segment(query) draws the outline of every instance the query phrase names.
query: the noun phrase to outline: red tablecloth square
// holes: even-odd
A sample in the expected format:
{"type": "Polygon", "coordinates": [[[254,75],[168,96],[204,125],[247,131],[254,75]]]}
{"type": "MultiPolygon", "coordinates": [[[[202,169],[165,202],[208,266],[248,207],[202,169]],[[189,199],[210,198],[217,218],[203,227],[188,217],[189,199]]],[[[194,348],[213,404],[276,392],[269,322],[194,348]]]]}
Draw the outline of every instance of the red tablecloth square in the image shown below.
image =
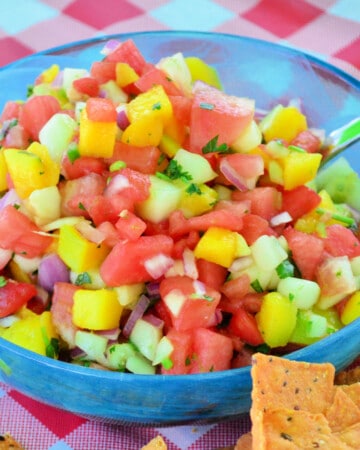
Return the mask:
{"type": "Polygon", "coordinates": [[[334,54],[335,57],[342,59],[348,62],[354,66],[360,69],[360,38],[358,38],[348,45],[339,51],[334,54]]]}
{"type": "Polygon", "coordinates": [[[112,0],[76,0],[66,7],[62,12],[100,30],[118,21],[136,17],[137,16],[143,14],[144,11],[126,0],[116,3],[112,0]],[[112,14],[108,14],[110,10],[112,14]]]}
{"type": "Polygon", "coordinates": [[[24,407],[31,415],[35,417],[48,429],[61,439],[66,436],[71,432],[87,421],[87,420],[68,412],[64,411],[60,413],[58,409],[45,404],[43,409],[39,408],[39,403],[32,399],[12,389],[8,395],[11,397],[24,407]],[[58,420],[60,416],[62,420],[58,420]]]}
{"type": "Polygon", "coordinates": [[[322,14],[322,10],[310,4],[303,0],[288,0],[285,2],[282,0],[261,0],[256,6],[245,13],[241,15],[248,20],[268,30],[280,38],[285,38],[298,30],[305,25],[313,20],[317,17],[322,14]]]}
{"type": "Polygon", "coordinates": [[[14,53],[19,58],[26,56],[33,53],[33,50],[12,37],[6,37],[1,39],[0,40],[0,66],[6,65],[14,60],[14,53]]]}

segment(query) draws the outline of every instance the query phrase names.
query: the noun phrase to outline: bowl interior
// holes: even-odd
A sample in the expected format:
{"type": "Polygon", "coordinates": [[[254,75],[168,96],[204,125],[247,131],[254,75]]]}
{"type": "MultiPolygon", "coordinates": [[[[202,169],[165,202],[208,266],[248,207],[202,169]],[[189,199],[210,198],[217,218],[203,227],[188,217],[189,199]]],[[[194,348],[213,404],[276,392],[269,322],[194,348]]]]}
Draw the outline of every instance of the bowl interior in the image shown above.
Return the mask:
{"type": "MultiPolygon", "coordinates": [[[[0,110],[7,100],[25,99],[27,88],[42,70],[55,63],[63,67],[90,68],[92,61],[101,59],[100,51],[108,39],[133,39],[147,60],[156,63],[160,58],[181,51],[186,56],[198,56],[218,69],[224,88],[227,93],[255,99],[257,108],[268,110],[277,104],[299,99],[308,118],[310,127],[324,128],[327,133],[356,117],[360,110],[360,83],[339,70],[315,58],[288,48],[261,41],[239,36],[194,32],[169,32],[159,31],[108,36],[67,45],[40,53],[18,61],[0,69],[0,85],[7,88],[0,89],[0,110]]],[[[84,416],[121,423],[154,424],[160,425],[210,421],[231,418],[248,411],[250,404],[251,379],[249,367],[222,372],[187,376],[144,376],[91,370],[38,356],[0,339],[0,377],[8,384],[34,398],[44,402],[84,416]]],[[[291,354],[289,358],[319,362],[331,361],[338,369],[344,368],[358,355],[360,347],[360,321],[358,320],[339,332],[320,342],[291,354]]],[[[355,169],[360,173],[360,160],[357,156],[360,146],[358,142],[346,152],[346,157],[355,169]]]]}

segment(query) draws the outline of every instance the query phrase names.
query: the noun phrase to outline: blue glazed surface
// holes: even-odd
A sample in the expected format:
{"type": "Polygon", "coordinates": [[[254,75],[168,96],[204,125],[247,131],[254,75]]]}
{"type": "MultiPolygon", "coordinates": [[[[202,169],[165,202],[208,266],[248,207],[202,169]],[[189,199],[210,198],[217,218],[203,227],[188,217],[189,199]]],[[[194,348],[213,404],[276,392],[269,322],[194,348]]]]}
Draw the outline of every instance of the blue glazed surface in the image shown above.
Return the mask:
{"type": "MultiPolygon", "coordinates": [[[[249,367],[221,372],[182,376],[147,376],[101,371],[76,366],[42,357],[0,339],[0,378],[14,388],[40,401],[84,416],[117,424],[163,425],[213,421],[234,418],[249,410],[250,402],[251,380],[249,367]]],[[[309,121],[309,126],[323,128],[328,132],[359,115],[360,107],[360,83],[339,70],[314,58],[288,48],[248,38],[221,34],[172,32],[149,32],[111,36],[122,40],[132,37],[148,61],[156,62],[162,57],[181,51],[187,56],[199,56],[217,68],[226,93],[255,98],[257,108],[268,109],[280,102],[285,103],[294,98],[300,98],[309,121]]],[[[31,84],[40,72],[55,62],[62,67],[90,67],[91,62],[101,58],[100,51],[109,36],[61,47],[26,58],[0,69],[0,110],[9,99],[25,99],[27,85],[31,84]]],[[[292,359],[314,362],[331,362],[339,371],[350,364],[360,352],[360,318],[344,329],[317,343],[288,355],[292,359]]],[[[348,160],[356,170],[360,172],[359,142],[345,154],[348,160]]]]}

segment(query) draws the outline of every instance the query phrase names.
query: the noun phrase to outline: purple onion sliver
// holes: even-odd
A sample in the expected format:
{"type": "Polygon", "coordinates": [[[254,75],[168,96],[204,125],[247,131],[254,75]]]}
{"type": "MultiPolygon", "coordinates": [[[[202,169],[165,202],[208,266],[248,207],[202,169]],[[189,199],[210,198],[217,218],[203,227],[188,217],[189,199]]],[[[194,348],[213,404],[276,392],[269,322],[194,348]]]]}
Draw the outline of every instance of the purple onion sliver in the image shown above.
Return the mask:
{"type": "Polygon", "coordinates": [[[129,126],[130,122],[127,115],[125,110],[123,109],[122,109],[118,111],[117,116],[117,123],[118,127],[122,130],[124,130],[129,126]]]}
{"type": "Polygon", "coordinates": [[[160,283],[158,282],[149,282],[146,286],[146,290],[149,297],[152,299],[158,298],[160,295],[160,289],[159,291],[160,283]]]}
{"type": "Polygon", "coordinates": [[[118,338],[120,333],[120,329],[119,327],[108,330],[100,330],[95,332],[95,334],[106,338],[110,341],[117,341],[118,338]]]}
{"type": "Polygon", "coordinates": [[[38,271],[38,281],[39,285],[49,292],[53,292],[54,284],[57,282],[69,282],[70,280],[69,270],[65,264],[60,258],[57,254],[53,253],[48,255],[44,257],[40,263],[38,271]]]}
{"type": "Polygon", "coordinates": [[[147,314],[143,316],[143,319],[155,327],[160,329],[163,328],[164,324],[164,321],[158,317],[152,314],[147,314]]]}
{"type": "Polygon", "coordinates": [[[106,44],[102,49],[100,52],[102,54],[106,56],[107,56],[113,52],[120,44],[120,41],[119,41],[115,39],[109,39],[106,44]]]}
{"type": "Polygon", "coordinates": [[[0,202],[0,211],[9,205],[19,205],[21,204],[21,200],[15,190],[16,189],[10,189],[1,197],[0,202]]]}
{"type": "Polygon", "coordinates": [[[136,322],[136,321],[142,317],[148,307],[150,303],[150,299],[146,296],[145,295],[141,295],[139,300],[134,309],[131,313],[129,317],[122,330],[122,334],[127,338],[129,337],[136,322]]]}

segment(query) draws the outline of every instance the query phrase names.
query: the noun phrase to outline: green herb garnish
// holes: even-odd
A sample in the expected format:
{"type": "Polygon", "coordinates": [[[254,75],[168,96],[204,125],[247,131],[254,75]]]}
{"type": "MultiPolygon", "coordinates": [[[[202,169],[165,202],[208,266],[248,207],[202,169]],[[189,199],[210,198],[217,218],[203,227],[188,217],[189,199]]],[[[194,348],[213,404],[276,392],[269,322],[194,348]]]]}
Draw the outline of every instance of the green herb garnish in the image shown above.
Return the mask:
{"type": "Polygon", "coordinates": [[[109,170],[111,172],[117,171],[122,169],[125,168],[126,168],[126,163],[124,161],[118,160],[120,161],[116,161],[110,165],[109,170]]]}
{"type": "Polygon", "coordinates": [[[80,153],[78,148],[76,144],[72,143],[73,144],[70,144],[68,149],[67,151],[67,155],[69,159],[72,164],[74,163],[76,159],[80,158],[80,153]]]}
{"type": "Polygon", "coordinates": [[[180,179],[185,182],[188,182],[192,180],[192,176],[188,172],[184,171],[182,167],[177,161],[173,159],[169,163],[165,171],[165,174],[172,180],[180,179]]]}
{"type": "Polygon", "coordinates": [[[215,105],[210,103],[204,102],[200,102],[199,106],[200,106],[201,109],[209,110],[213,110],[215,106],[213,106],[215,105]]]}
{"type": "Polygon", "coordinates": [[[264,292],[263,291],[263,289],[258,279],[256,279],[250,284],[252,288],[253,288],[255,292],[260,293],[264,292]]]}
{"type": "Polygon", "coordinates": [[[225,143],[218,145],[218,141],[219,135],[217,135],[209,141],[202,149],[202,153],[205,154],[217,152],[218,153],[228,153],[231,151],[230,150],[229,146],[225,143]]]}
{"type": "Polygon", "coordinates": [[[191,183],[186,190],[187,193],[191,195],[191,194],[195,194],[200,195],[202,194],[202,192],[198,185],[194,183],[191,183]]]}
{"type": "Polygon", "coordinates": [[[288,260],[285,260],[276,267],[276,270],[277,274],[279,277],[281,279],[293,276],[294,274],[295,269],[293,264],[288,260]]]}
{"type": "Polygon", "coordinates": [[[74,283],[74,284],[78,286],[91,283],[91,278],[88,272],[85,272],[78,274],[74,283]]]}
{"type": "Polygon", "coordinates": [[[7,280],[4,276],[0,276],[0,287],[2,287],[6,286],[7,282],[7,280]]]}

